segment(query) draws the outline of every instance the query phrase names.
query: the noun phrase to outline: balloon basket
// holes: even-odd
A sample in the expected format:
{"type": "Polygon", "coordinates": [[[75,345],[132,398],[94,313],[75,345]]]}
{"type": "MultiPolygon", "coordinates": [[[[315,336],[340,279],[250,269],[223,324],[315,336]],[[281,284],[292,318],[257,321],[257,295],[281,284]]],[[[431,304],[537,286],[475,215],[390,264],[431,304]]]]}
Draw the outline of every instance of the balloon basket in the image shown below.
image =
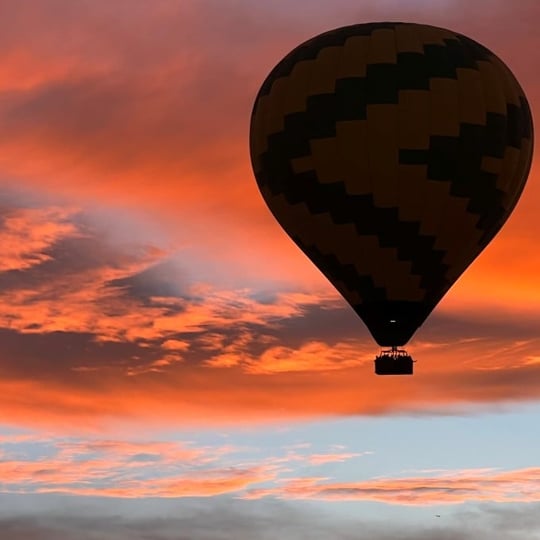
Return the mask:
{"type": "Polygon", "coordinates": [[[413,365],[414,361],[410,355],[405,350],[392,347],[391,349],[382,351],[375,359],[375,373],[378,375],[413,375],[413,365]]]}

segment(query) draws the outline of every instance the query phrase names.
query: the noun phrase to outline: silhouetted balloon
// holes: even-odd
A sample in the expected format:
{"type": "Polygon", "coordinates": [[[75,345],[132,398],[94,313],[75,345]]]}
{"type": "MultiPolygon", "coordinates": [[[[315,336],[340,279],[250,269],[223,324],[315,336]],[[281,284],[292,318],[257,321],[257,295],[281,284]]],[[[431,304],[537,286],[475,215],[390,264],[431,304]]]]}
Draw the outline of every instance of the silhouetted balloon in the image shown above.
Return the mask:
{"type": "Polygon", "coordinates": [[[510,70],[489,50],[467,37],[441,28],[409,23],[373,23],[343,27],[317,36],[294,49],[271,72],[260,89],[253,109],[250,138],[251,158],[258,185],[269,208],[283,228],[349,302],[381,346],[401,346],[407,342],[451,286],[505,223],[521,194],[531,165],[533,141],[532,119],[526,97],[510,70]]]}

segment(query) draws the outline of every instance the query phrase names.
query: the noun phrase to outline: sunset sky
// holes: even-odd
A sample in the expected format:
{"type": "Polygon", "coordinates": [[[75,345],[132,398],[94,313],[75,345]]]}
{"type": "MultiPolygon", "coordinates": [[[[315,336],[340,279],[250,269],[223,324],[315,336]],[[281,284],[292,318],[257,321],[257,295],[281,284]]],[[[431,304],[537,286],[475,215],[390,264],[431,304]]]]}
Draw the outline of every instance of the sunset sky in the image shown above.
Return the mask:
{"type": "Polygon", "coordinates": [[[384,20],[427,23],[463,33],[484,44],[509,65],[528,95],[536,125],[540,108],[540,2],[536,0],[6,0],[0,3],[0,458],[0,537],[12,540],[267,540],[334,539],[343,540],[529,540],[540,539],[540,169],[537,156],[520,202],[502,231],[455,285],[407,347],[416,360],[414,377],[375,377],[372,359],[379,349],[360,319],[275,222],[256,187],[248,152],[249,119],[255,95],[270,69],[296,45],[323,31],[349,24],[384,20]]]}

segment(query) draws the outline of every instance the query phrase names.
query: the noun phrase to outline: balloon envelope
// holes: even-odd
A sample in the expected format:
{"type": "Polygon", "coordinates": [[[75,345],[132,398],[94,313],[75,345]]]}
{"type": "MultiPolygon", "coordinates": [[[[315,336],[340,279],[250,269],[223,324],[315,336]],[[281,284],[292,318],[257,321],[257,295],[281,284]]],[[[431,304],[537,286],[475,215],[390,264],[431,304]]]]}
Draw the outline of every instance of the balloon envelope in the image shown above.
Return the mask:
{"type": "Polygon", "coordinates": [[[270,210],[288,234],[347,300],[381,346],[404,346],[455,281],[495,235],[511,213],[523,189],[531,163],[533,142],[532,120],[526,97],[512,73],[492,52],[471,39],[445,29],[410,23],[372,23],[343,27],[321,34],[294,49],[271,71],[257,95],[251,119],[250,146],[252,163],[258,186],[270,210]]]}

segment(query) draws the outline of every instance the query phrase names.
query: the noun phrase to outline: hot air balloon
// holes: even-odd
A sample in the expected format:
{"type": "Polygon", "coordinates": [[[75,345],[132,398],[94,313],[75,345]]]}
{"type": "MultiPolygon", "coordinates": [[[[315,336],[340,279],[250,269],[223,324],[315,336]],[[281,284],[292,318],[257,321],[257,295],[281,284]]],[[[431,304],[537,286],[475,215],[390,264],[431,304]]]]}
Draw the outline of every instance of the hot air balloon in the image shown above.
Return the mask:
{"type": "Polygon", "coordinates": [[[507,66],[494,54],[471,38],[445,29],[414,23],[384,22],[341,27],[314,37],[287,54],[268,75],[255,99],[250,128],[250,154],[256,180],[270,211],[292,239],[332,283],[367,326],[378,345],[390,348],[377,357],[375,373],[412,373],[412,358],[402,349],[452,285],[501,228],[515,206],[526,182],[532,159],[533,133],[531,113],[524,92],[507,66]]]}

